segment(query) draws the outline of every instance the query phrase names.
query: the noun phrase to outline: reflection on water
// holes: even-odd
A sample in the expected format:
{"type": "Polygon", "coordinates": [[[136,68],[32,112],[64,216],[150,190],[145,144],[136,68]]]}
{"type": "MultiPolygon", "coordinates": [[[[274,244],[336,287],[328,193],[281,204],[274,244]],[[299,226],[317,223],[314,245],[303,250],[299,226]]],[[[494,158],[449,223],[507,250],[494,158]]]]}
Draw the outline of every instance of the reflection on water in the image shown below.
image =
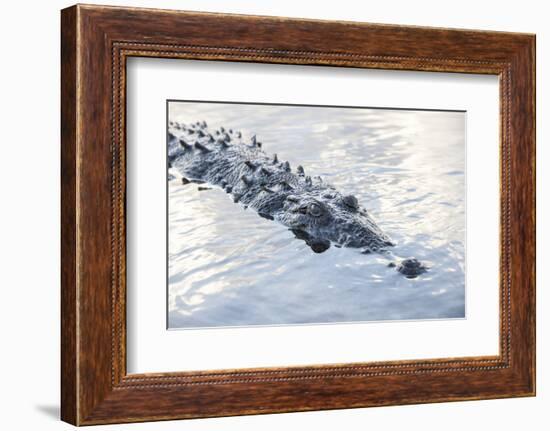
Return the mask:
{"type": "Polygon", "coordinates": [[[397,243],[390,256],[360,254],[357,250],[332,247],[323,254],[315,254],[284,227],[236,204],[220,189],[200,191],[192,184],[184,186],[177,180],[169,182],[169,255],[168,306],[170,328],[291,324],[465,317],[465,113],[440,112],[246,105],[170,102],[169,120],[188,122],[204,120],[212,127],[240,129],[245,137],[256,133],[268,153],[277,152],[281,160],[289,160],[292,166],[303,165],[308,173],[322,176],[344,193],[353,193],[374,217],[380,227],[397,243]],[[430,272],[409,280],[387,266],[390,259],[414,257],[430,265],[430,272]]]}

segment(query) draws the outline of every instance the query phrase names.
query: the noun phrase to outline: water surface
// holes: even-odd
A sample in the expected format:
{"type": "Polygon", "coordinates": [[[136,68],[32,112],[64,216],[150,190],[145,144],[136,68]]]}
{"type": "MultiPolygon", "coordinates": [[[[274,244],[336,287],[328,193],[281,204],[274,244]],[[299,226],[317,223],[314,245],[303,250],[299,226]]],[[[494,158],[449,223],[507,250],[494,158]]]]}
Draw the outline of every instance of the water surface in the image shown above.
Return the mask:
{"type": "Polygon", "coordinates": [[[427,111],[201,103],[169,102],[169,119],[188,123],[205,120],[211,128],[224,127],[242,131],[244,136],[257,135],[267,153],[277,153],[280,160],[288,160],[292,166],[303,165],[309,175],[320,175],[344,194],[354,194],[396,244],[389,255],[362,255],[357,250],[332,247],[324,253],[316,254],[302,241],[295,239],[285,226],[265,219],[233,202],[220,188],[201,192],[195,184],[183,185],[178,180],[168,181],[169,214],[168,299],[168,328],[298,324],[415,319],[460,318],[465,315],[465,113],[427,111]],[[409,280],[386,265],[389,261],[413,256],[430,265],[430,272],[409,280]]]}

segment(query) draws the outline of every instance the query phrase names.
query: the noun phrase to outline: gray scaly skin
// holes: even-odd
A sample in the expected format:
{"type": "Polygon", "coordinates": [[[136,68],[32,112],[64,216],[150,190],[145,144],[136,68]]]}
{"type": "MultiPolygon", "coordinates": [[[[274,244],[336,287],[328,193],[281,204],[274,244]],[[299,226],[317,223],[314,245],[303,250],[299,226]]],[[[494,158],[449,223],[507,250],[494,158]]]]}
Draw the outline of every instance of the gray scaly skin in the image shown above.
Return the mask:
{"type": "MultiPolygon", "coordinates": [[[[296,237],[303,240],[317,253],[322,253],[333,244],[338,247],[349,247],[361,249],[363,253],[377,252],[394,245],[387,235],[383,233],[372,218],[353,195],[344,195],[318,177],[307,176],[303,167],[299,166],[293,171],[289,163],[278,159],[277,155],[267,155],[254,135],[249,143],[245,143],[240,132],[222,128],[210,131],[205,121],[189,125],[170,121],[168,135],[168,164],[184,176],[184,182],[207,183],[221,188],[231,195],[234,202],[253,209],[262,217],[277,221],[290,229],[296,237]]],[[[406,259],[398,265],[394,265],[398,271],[409,277],[414,277],[427,270],[422,264],[413,266],[406,264],[412,259],[406,259]]]]}

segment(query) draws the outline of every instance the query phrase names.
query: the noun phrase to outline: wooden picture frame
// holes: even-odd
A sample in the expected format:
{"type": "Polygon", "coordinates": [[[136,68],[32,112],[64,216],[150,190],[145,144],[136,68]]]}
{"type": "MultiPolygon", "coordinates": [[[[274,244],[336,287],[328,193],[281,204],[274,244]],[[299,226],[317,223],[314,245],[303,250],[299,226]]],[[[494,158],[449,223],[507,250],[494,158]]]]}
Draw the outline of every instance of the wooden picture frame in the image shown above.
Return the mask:
{"type": "Polygon", "coordinates": [[[62,234],[61,417],[66,422],[81,425],[360,407],[528,396],[535,395],[535,36],[527,34],[414,27],[158,10],[78,5],[63,10],[61,32],[62,70],[62,144],[61,148],[62,234]],[[500,81],[501,216],[500,221],[500,355],[494,356],[274,368],[128,375],[126,371],[125,192],[125,135],[126,59],[132,56],[312,65],[401,70],[454,72],[499,75],[500,81]]]}

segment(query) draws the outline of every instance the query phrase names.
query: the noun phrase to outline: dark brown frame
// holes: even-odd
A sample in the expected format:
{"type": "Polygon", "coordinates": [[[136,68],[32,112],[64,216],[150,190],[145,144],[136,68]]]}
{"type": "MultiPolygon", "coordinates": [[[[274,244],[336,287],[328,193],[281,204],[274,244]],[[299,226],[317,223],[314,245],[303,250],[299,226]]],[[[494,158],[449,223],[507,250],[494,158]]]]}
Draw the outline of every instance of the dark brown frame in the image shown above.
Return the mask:
{"type": "Polygon", "coordinates": [[[62,51],[62,145],[61,150],[62,172],[62,326],[61,419],[76,425],[360,407],[535,395],[535,35],[263,17],[78,5],[62,11],[61,41],[62,51]],[[501,160],[501,206],[500,355],[492,357],[468,357],[396,362],[338,364],[320,366],[128,375],[126,371],[125,328],[125,66],[128,56],[136,56],[429,71],[493,74],[500,76],[501,160]]]}

